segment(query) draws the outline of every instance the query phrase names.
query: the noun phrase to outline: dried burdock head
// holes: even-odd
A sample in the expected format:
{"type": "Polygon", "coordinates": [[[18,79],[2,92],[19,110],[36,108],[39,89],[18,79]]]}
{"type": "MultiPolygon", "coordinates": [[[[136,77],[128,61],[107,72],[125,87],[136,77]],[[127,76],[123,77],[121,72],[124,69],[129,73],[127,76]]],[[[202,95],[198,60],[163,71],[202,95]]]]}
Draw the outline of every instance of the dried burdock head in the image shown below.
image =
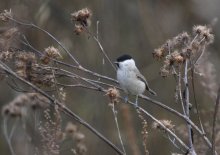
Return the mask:
{"type": "Polygon", "coordinates": [[[61,142],[65,140],[66,136],[66,134],[61,131],[58,131],[56,134],[56,140],[59,142],[61,142]]]}
{"type": "Polygon", "coordinates": [[[85,135],[82,133],[78,131],[79,132],[75,132],[73,135],[73,138],[78,142],[80,142],[84,140],[85,139],[85,135]]]}
{"type": "Polygon", "coordinates": [[[36,64],[36,57],[34,53],[28,52],[19,52],[16,57],[15,65],[16,69],[16,73],[21,77],[25,78],[25,79],[30,81],[31,76],[33,69],[34,64],[36,64]]]}
{"type": "Polygon", "coordinates": [[[14,53],[9,51],[9,50],[5,51],[0,52],[0,60],[5,61],[10,61],[13,57],[14,53]]]}
{"type": "Polygon", "coordinates": [[[160,59],[165,57],[165,54],[169,54],[173,52],[174,50],[179,49],[180,49],[187,46],[188,45],[190,41],[190,37],[188,33],[186,32],[184,32],[177,35],[177,36],[170,40],[167,40],[165,44],[164,44],[160,47],[154,50],[153,55],[153,57],[157,59],[157,60],[161,60],[160,59]]]}
{"type": "Polygon", "coordinates": [[[196,36],[196,34],[199,35],[203,34],[207,29],[207,27],[205,26],[199,25],[197,25],[193,27],[193,32],[196,36]]]}
{"type": "MultiPolygon", "coordinates": [[[[45,87],[53,86],[55,81],[54,78],[54,76],[51,71],[49,71],[42,67],[38,64],[38,60],[39,60],[34,53],[30,52],[22,51],[18,51],[15,57],[16,58],[15,65],[16,69],[16,73],[21,77],[39,86],[47,86],[45,87]]],[[[51,57],[56,57],[60,54],[57,54],[56,50],[53,50],[56,48],[48,48],[50,49],[46,50],[51,57]]],[[[45,56],[46,59],[49,56],[45,56]]]]}
{"type": "Polygon", "coordinates": [[[153,53],[152,53],[154,58],[157,60],[161,60],[165,55],[165,51],[166,52],[163,48],[157,48],[159,49],[155,49],[153,53]]]}
{"type": "Polygon", "coordinates": [[[18,96],[12,101],[3,107],[2,112],[3,116],[7,116],[16,117],[21,117],[25,115],[25,110],[26,112],[27,107],[31,107],[32,109],[40,108],[44,108],[48,107],[49,103],[48,104],[49,100],[43,96],[37,93],[26,93],[18,96]],[[33,107],[34,105],[34,108],[33,107]]]}
{"type": "Polygon", "coordinates": [[[194,26],[193,29],[193,33],[197,35],[198,35],[201,40],[200,39],[201,44],[203,42],[207,44],[207,45],[211,43],[213,43],[214,39],[214,35],[211,33],[211,29],[206,26],[205,26],[197,25],[199,26],[194,26]]]}
{"type": "Polygon", "coordinates": [[[46,48],[44,52],[44,54],[41,58],[42,63],[44,64],[48,64],[50,62],[51,58],[54,59],[62,59],[62,55],[60,53],[58,49],[52,46],[51,46],[47,48],[46,48]]]}
{"type": "Polygon", "coordinates": [[[24,110],[21,110],[27,107],[26,106],[30,101],[27,95],[26,94],[22,94],[18,96],[12,101],[3,107],[2,112],[3,116],[18,117],[23,117],[21,116],[25,115],[24,110]]]}
{"type": "Polygon", "coordinates": [[[49,74],[44,76],[43,76],[41,80],[39,82],[40,85],[47,86],[48,87],[49,86],[53,87],[51,86],[54,86],[55,80],[53,75],[49,74]]]}
{"type": "Polygon", "coordinates": [[[72,135],[78,131],[78,129],[77,125],[73,124],[72,122],[68,122],[66,126],[65,131],[67,134],[71,134],[72,135]]]}
{"type": "Polygon", "coordinates": [[[22,117],[23,113],[22,111],[22,107],[17,106],[13,104],[9,104],[5,105],[2,109],[2,114],[3,116],[16,117],[20,117],[18,118],[22,117]]]}
{"type": "Polygon", "coordinates": [[[108,89],[106,94],[104,94],[108,96],[110,100],[110,104],[115,104],[119,102],[118,100],[119,96],[120,95],[118,90],[114,87],[115,88],[110,88],[108,89]]]}
{"type": "Polygon", "coordinates": [[[10,19],[8,18],[12,18],[12,14],[11,9],[9,10],[4,10],[0,15],[0,20],[4,21],[5,22],[6,22],[10,19]]]}
{"type": "Polygon", "coordinates": [[[160,68],[160,75],[164,78],[168,77],[171,73],[170,70],[170,68],[169,70],[167,66],[164,66],[160,68]]]}
{"type": "Polygon", "coordinates": [[[173,38],[172,43],[173,41],[173,45],[171,46],[174,46],[176,48],[180,48],[188,45],[189,41],[190,41],[190,37],[188,33],[186,32],[184,32],[177,35],[177,36],[173,38]]]}
{"type": "Polygon", "coordinates": [[[83,143],[78,143],[76,147],[76,150],[77,154],[81,155],[85,155],[87,151],[87,148],[85,144],[83,143]]]}
{"type": "Polygon", "coordinates": [[[30,105],[33,110],[40,109],[44,109],[48,107],[50,103],[49,99],[38,93],[28,93],[27,95],[30,100],[29,105],[30,103],[30,105]]]}
{"type": "Polygon", "coordinates": [[[76,24],[75,27],[74,32],[76,35],[80,35],[84,30],[83,26],[81,25],[76,24]]]}
{"type": "MultiPolygon", "coordinates": [[[[170,130],[172,130],[173,132],[175,125],[173,125],[171,120],[160,120],[160,121],[164,126],[170,130]]],[[[164,128],[157,122],[153,122],[152,127],[154,129],[158,129],[164,132],[166,132],[164,128]]]]}
{"type": "Polygon", "coordinates": [[[214,41],[214,34],[212,34],[211,35],[210,30],[209,28],[206,32],[205,31],[203,35],[205,39],[207,45],[213,43],[214,41]]]}
{"type": "Polygon", "coordinates": [[[91,22],[90,19],[92,15],[91,11],[87,8],[84,8],[71,14],[71,17],[72,21],[77,22],[81,25],[85,27],[86,27],[90,26],[91,22]]]}
{"type": "Polygon", "coordinates": [[[182,64],[185,60],[185,58],[177,51],[173,51],[175,52],[171,53],[171,60],[169,61],[174,62],[172,63],[179,65],[177,64],[182,64]]]}

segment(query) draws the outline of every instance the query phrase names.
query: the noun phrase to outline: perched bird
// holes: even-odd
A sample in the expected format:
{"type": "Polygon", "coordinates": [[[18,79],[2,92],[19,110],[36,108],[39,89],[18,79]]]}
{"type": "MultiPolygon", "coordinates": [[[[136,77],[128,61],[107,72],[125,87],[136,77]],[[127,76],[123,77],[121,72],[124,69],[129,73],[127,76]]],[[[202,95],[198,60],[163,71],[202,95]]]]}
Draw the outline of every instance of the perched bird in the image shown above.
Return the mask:
{"type": "MultiPolygon", "coordinates": [[[[155,95],[157,94],[153,91],[153,90],[149,88],[148,84],[145,78],[140,72],[137,67],[136,68],[135,62],[131,56],[129,55],[123,55],[119,57],[118,57],[116,62],[115,63],[117,66],[117,79],[120,85],[125,92],[127,94],[131,94],[136,96],[136,101],[135,103],[137,107],[138,103],[138,95],[143,94],[146,89],[150,94],[155,95]]],[[[125,99],[127,103],[128,98],[127,95],[125,99]]]]}

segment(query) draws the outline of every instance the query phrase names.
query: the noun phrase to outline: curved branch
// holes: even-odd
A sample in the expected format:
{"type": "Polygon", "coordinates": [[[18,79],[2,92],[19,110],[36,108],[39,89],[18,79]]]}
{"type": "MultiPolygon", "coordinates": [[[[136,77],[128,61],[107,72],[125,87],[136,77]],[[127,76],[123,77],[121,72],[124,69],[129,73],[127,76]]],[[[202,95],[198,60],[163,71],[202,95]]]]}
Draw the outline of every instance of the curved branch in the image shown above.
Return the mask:
{"type": "Polygon", "coordinates": [[[123,155],[123,152],[118,148],[110,141],[105,137],[89,124],[76,114],[60,102],[53,98],[42,90],[31,83],[20,77],[5,64],[1,61],[0,62],[0,67],[7,73],[15,77],[19,80],[31,87],[38,92],[49,99],[52,102],[50,102],[53,106],[57,105],[61,111],[67,115],[71,118],[72,118],[84,126],[92,132],[107,144],[119,154],[123,155]]]}

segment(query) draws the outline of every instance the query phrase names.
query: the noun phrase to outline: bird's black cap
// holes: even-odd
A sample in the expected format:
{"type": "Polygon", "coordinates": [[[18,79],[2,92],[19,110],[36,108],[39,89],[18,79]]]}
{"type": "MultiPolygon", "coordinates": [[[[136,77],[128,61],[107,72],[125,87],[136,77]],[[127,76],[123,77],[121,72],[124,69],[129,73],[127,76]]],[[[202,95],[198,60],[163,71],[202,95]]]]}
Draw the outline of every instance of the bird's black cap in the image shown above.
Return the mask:
{"type": "Polygon", "coordinates": [[[129,55],[125,54],[126,55],[123,55],[117,58],[117,62],[122,62],[126,60],[132,59],[133,58],[129,55]]]}

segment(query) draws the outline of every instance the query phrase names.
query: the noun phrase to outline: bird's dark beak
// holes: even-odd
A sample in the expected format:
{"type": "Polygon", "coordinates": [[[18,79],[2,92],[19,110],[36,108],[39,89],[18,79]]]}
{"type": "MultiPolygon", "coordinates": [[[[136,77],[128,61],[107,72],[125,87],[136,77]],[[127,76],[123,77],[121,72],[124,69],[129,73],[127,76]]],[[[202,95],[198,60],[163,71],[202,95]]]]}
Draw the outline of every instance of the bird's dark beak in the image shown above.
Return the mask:
{"type": "Polygon", "coordinates": [[[119,67],[119,62],[116,61],[116,62],[113,63],[118,67],[119,67]]]}

